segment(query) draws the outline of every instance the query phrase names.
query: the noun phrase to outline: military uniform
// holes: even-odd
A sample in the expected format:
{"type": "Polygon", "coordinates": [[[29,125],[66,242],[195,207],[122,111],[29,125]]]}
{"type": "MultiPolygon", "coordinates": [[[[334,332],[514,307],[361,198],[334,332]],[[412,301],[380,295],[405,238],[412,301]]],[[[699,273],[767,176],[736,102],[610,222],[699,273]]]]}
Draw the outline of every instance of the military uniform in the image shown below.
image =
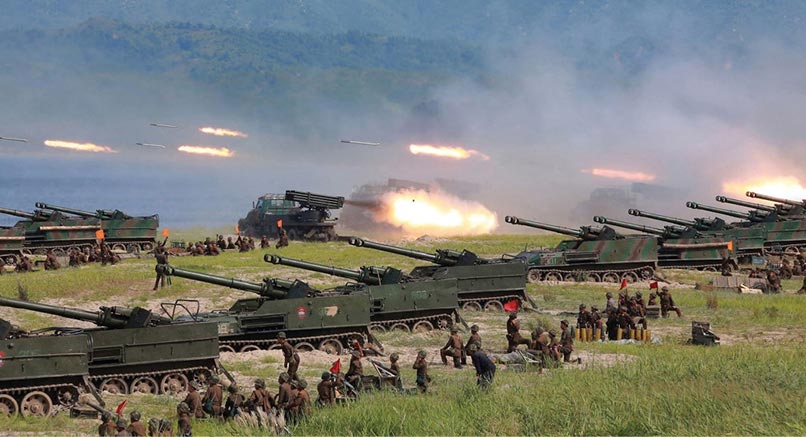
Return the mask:
{"type": "Polygon", "coordinates": [[[287,233],[285,229],[281,229],[279,234],[279,238],[277,243],[276,244],[275,248],[287,247],[289,245],[289,241],[287,233]]]}
{"type": "Polygon", "coordinates": [[[284,366],[286,369],[286,371],[290,376],[292,380],[297,380],[297,373],[300,363],[300,359],[299,354],[295,351],[293,347],[288,341],[282,340],[281,348],[284,358],[284,366]]]}
{"type": "Polygon", "coordinates": [[[329,372],[324,372],[322,376],[322,380],[317,386],[317,390],[318,396],[317,403],[321,405],[331,405],[335,403],[335,382],[331,380],[331,376],[329,372]]]}
{"type": "Polygon", "coordinates": [[[496,370],[496,366],[489,357],[475,346],[473,346],[470,351],[471,360],[476,371],[477,383],[481,388],[486,388],[492,384],[496,370]]]}
{"type": "Polygon", "coordinates": [[[575,350],[573,344],[574,340],[567,322],[563,321],[561,324],[562,333],[561,334],[560,346],[559,350],[563,355],[563,362],[569,362],[571,353],[575,350]]]}
{"type": "Polygon", "coordinates": [[[419,390],[423,393],[427,392],[427,387],[430,380],[427,371],[428,364],[426,360],[425,361],[426,356],[425,352],[421,351],[418,355],[412,367],[414,369],[416,369],[416,383],[419,390]]]}
{"type": "Polygon", "coordinates": [[[453,358],[453,363],[455,368],[462,368],[461,361],[463,353],[463,342],[456,329],[454,327],[450,336],[445,346],[440,351],[440,355],[444,366],[448,364],[447,357],[450,356],[453,358]]]}
{"type": "Polygon", "coordinates": [[[204,418],[205,416],[201,399],[200,395],[197,388],[193,386],[193,382],[190,387],[189,392],[183,402],[188,405],[191,415],[196,418],[204,418]]]}
{"type": "Polygon", "coordinates": [[[270,392],[266,390],[264,386],[259,386],[257,383],[250,397],[245,404],[250,411],[254,411],[259,409],[269,413],[274,405],[274,401],[270,392]]]}
{"type": "Polygon", "coordinates": [[[271,248],[270,247],[270,243],[268,239],[264,234],[261,238],[261,242],[260,245],[261,249],[271,248]]]}
{"type": "Polygon", "coordinates": [[[517,349],[518,345],[525,344],[529,345],[529,340],[522,338],[519,332],[520,328],[520,323],[517,319],[517,313],[511,313],[506,325],[508,346],[507,353],[513,352],[517,349]]]}
{"type": "Polygon", "coordinates": [[[773,293],[780,293],[781,289],[781,283],[779,275],[772,271],[768,271],[767,276],[767,282],[768,292],[773,293]]]}
{"type": "MultiPolygon", "coordinates": [[[[161,265],[168,266],[168,251],[162,246],[158,246],[155,251],[155,257],[157,266],[161,265]]],[[[166,275],[160,269],[156,269],[156,277],[154,286],[153,290],[156,291],[160,287],[165,287],[166,281],[166,275]]]]}
{"type": "Polygon", "coordinates": [[[354,350],[350,362],[348,371],[345,376],[347,381],[351,384],[358,390],[361,382],[361,378],[363,377],[363,367],[362,363],[360,359],[360,351],[354,350]]]}
{"type": "Polygon", "coordinates": [[[234,384],[233,384],[228,387],[229,395],[225,403],[224,408],[224,418],[233,418],[239,414],[241,410],[244,406],[245,400],[244,396],[238,391],[238,387],[234,384]]]}
{"type": "Polygon", "coordinates": [[[212,400],[212,415],[217,418],[221,417],[223,413],[222,407],[223,397],[223,387],[219,384],[218,384],[217,380],[212,380],[210,385],[206,393],[204,398],[203,403],[207,402],[208,400],[212,400]]]}
{"type": "Polygon", "coordinates": [[[682,313],[679,308],[675,306],[673,299],[667,287],[663,287],[661,293],[660,297],[661,311],[662,317],[666,317],[669,310],[677,312],[678,317],[682,317],[682,313]]]}

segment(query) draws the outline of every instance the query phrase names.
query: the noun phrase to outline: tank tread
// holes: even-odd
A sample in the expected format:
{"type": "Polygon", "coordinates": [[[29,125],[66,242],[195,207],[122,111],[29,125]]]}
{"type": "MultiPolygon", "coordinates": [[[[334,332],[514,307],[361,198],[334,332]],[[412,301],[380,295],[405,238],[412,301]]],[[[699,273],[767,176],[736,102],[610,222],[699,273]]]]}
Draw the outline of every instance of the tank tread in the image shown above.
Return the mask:
{"type": "Polygon", "coordinates": [[[544,278],[546,274],[556,274],[563,278],[568,275],[591,274],[597,274],[602,278],[608,274],[614,274],[621,278],[626,274],[633,274],[640,280],[642,277],[641,273],[647,270],[651,270],[654,275],[655,267],[648,265],[630,269],[605,269],[601,270],[597,269],[582,269],[572,270],[557,268],[549,268],[543,269],[536,267],[529,268],[527,272],[527,277],[531,283],[546,282],[544,278]],[[534,271],[538,271],[542,277],[539,281],[533,281],[530,277],[530,273],[534,271]]]}
{"type": "Polygon", "coordinates": [[[34,386],[27,386],[11,388],[0,388],[0,394],[17,394],[24,393],[30,391],[45,391],[54,390],[63,387],[72,387],[77,389],[81,389],[82,387],[75,384],[67,383],[61,384],[53,384],[34,386]]]}
{"type": "Polygon", "coordinates": [[[421,321],[436,321],[447,316],[453,316],[456,312],[449,314],[444,314],[429,316],[408,318],[402,319],[397,319],[380,322],[375,322],[371,323],[371,326],[375,326],[379,325],[384,326],[391,326],[399,323],[412,324],[421,321]]]}
{"type": "Polygon", "coordinates": [[[467,302],[472,302],[496,300],[501,300],[505,299],[509,300],[512,299],[527,300],[523,295],[512,294],[514,295],[506,295],[490,297],[474,298],[463,298],[457,299],[460,305],[467,302]]]}
{"type": "Polygon", "coordinates": [[[196,366],[192,367],[180,368],[151,372],[135,372],[113,373],[98,375],[91,375],[89,380],[96,381],[111,378],[126,378],[167,374],[172,373],[189,373],[196,370],[210,370],[214,367],[200,366],[196,366]]]}
{"type": "MultiPolygon", "coordinates": [[[[295,337],[287,339],[293,344],[301,342],[309,342],[311,343],[333,338],[346,339],[352,336],[366,336],[367,332],[350,332],[334,335],[311,336],[307,337],[295,337]]],[[[220,345],[240,346],[247,345],[269,346],[277,343],[276,339],[256,340],[226,340],[220,339],[219,341],[220,345]]]]}

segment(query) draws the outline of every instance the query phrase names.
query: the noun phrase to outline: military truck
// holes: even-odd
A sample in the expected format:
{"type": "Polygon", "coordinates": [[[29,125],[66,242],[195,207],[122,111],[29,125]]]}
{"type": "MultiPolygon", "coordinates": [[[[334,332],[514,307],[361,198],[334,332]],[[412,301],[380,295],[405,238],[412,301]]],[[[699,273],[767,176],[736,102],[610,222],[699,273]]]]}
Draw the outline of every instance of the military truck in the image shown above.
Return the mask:
{"type": "Polygon", "coordinates": [[[658,262],[658,243],[656,238],[649,236],[623,236],[608,226],[582,226],[577,230],[523,219],[513,216],[505,216],[506,223],[541,229],[575,237],[575,239],[565,240],[553,249],[526,250],[513,257],[528,264],[527,280],[534,283],[545,281],[584,281],[617,283],[623,280],[631,282],[653,278],[658,262]]]}
{"type": "Polygon", "coordinates": [[[312,297],[363,295],[370,303],[370,311],[371,329],[376,332],[382,332],[390,329],[408,331],[430,331],[436,326],[450,326],[458,317],[457,308],[456,281],[438,281],[411,289],[407,289],[395,284],[379,285],[372,286],[364,284],[347,285],[324,290],[317,290],[298,280],[290,281],[273,278],[265,278],[262,283],[257,283],[196,272],[170,266],[158,266],[159,270],[169,275],[256,293],[266,300],[291,299],[307,296],[312,297]]]}
{"type": "Polygon", "coordinates": [[[264,235],[270,238],[278,238],[282,227],[290,240],[315,241],[330,241],[338,238],[334,228],[337,220],[331,218],[331,210],[340,209],[344,204],[344,198],[298,191],[288,190],[285,195],[277,194],[267,194],[259,197],[245,218],[239,220],[238,225],[240,232],[250,237],[260,238],[264,235]]]}
{"type": "Polygon", "coordinates": [[[36,208],[69,214],[88,219],[100,219],[101,228],[104,232],[104,239],[110,246],[112,250],[131,252],[148,251],[153,249],[156,241],[157,231],[159,224],[159,218],[157,214],[149,216],[133,217],[119,210],[105,210],[101,209],[91,212],[38,202],[36,208]]]}
{"type": "Polygon", "coordinates": [[[51,335],[39,332],[28,332],[15,328],[7,321],[0,319],[0,400],[0,415],[47,416],[53,412],[57,406],[70,408],[77,402],[80,392],[91,392],[98,397],[89,381],[89,368],[88,364],[90,344],[86,336],[80,335],[51,335]]]}
{"type": "Polygon", "coordinates": [[[93,323],[100,327],[90,329],[57,327],[38,331],[38,335],[48,334],[59,339],[66,339],[65,343],[79,337],[87,346],[85,354],[90,380],[98,389],[117,394],[136,392],[156,394],[174,394],[186,391],[190,380],[204,381],[212,374],[217,374],[222,369],[218,361],[219,354],[218,323],[188,323],[157,315],[146,309],[138,307],[102,307],[97,311],[88,311],[0,297],[0,306],[22,309],[93,323]]]}
{"type": "Polygon", "coordinates": [[[354,246],[373,249],[430,262],[437,265],[416,267],[408,273],[409,277],[416,280],[453,278],[457,280],[459,303],[464,310],[475,310],[502,311],[504,304],[516,299],[520,308],[528,301],[534,309],[538,306],[526,295],[526,264],[518,260],[499,259],[495,260],[485,259],[468,250],[459,251],[447,249],[437,249],[434,254],[388,245],[359,238],[350,238],[349,243],[354,246]]]}

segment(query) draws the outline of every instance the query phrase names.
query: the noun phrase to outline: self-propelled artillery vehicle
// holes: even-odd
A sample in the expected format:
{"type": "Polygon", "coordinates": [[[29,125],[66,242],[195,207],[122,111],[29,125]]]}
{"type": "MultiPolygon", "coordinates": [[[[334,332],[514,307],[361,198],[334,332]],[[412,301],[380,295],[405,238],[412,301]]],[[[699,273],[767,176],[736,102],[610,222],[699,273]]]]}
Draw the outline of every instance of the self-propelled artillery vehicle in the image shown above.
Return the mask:
{"type": "Polygon", "coordinates": [[[721,267],[726,262],[734,269],[738,267],[735,254],[733,241],[721,236],[707,236],[690,227],[666,226],[662,229],[620,221],[600,216],[595,216],[594,221],[601,224],[629,229],[655,236],[658,241],[658,266],[666,268],[682,268],[715,271],[721,267]]]}
{"type": "Polygon", "coordinates": [[[59,406],[69,408],[76,403],[81,392],[91,392],[97,396],[89,380],[89,368],[88,363],[90,344],[86,336],[76,335],[50,335],[46,333],[29,332],[14,328],[9,322],[0,319],[0,415],[46,416],[50,414],[59,406]]]}
{"type": "Polygon", "coordinates": [[[524,260],[528,265],[527,279],[531,282],[550,281],[567,281],[618,282],[623,279],[632,282],[652,278],[657,267],[658,255],[658,243],[656,238],[648,236],[624,236],[607,226],[583,226],[578,230],[531,221],[508,215],[505,219],[507,223],[541,229],[575,237],[576,239],[562,241],[559,245],[551,249],[528,250],[517,254],[514,258],[524,260]]]}
{"type": "Polygon", "coordinates": [[[378,331],[392,330],[411,331],[429,331],[435,328],[446,329],[456,322],[464,323],[457,312],[458,308],[457,282],[454,278],[438,280],[413,280],[397,269],[386,267],[365,266],[357,270],[352,270],[318,264],[275,255],[265,255],[264,260],[272,264],[288,266],[318,272],[349,279],[354,282],[330,289],[329,292],[344,293],[351,295],[368,295],[372,306],[372,328],[378,331]]]}
{"type": "Polygon", "coordinates": [[[148,251],[154,249],[159,223],[159,215],[136,217],[131,216],[119,210],[104,210],[100,209],[93,212],[52,205],[39,202],[35,206],[44,210],[49,210],[73,215],[87,219],[95,219],[100,220],[101,228],[104,233],[104,239],[110,246],[112,250],[125,251],[129,252],[148,251]]]}
{"type": "Polygon", "coordinates": [[[524,307],[523,303],[528,302],[536,309],[537,305],[526,295],[526,265],[522,260],[504,259],[485,259],[468,250],[459,251],[447,249],[437,249],[435,254],[389,245],[358,238],[350,238],[349,243],[354,246],[368,248],[430,262],[437,265],[415,267],[406,275],[414,280],[432,279],[436,280],[456,278],[457,282],[459,303],[464,310],[503,310],[503,305],[516,299],[519,303],[518,307],[524,307]]]}
{"type": "Polygon", "coordinates": [[[101,227],[100,219],[94,218],[82,218],[70,217],[58,212],[39,210],[29,212],[12,209],[0,208],[0,213],[25,218],[7,231],[14,239],[14,243],[4,249],[0,254],[8,265],[18,262],[19,252],[15,252],[17,239],[21,234],[24,238],[22,242],[22,253],[29,254],[45,254],[48,249],[52,249],[58,255],[64,255],[69,248],[76,247],[80,248],[89,247],[96,241],[96,233],[101,227]]]}
{"type": "Polygon", "coordinates": [[[16,264],[18,258],[22,253],[25,236],[24,228],[20,226],[15,226],[13,227],[0,227],[0,269],[5,264],[12,265],[16,264]]]}
{"type": "Polygon", "coordinates": [[[203,380],[222,369],[219,363],[218,323],[188,323],[157,315],[146,309],[138,307],[101,307],[97,312],[68,308],[7,298],[0,298],[0,306],[18,308],[97,324],[99,328],[56,327],[38,331],[38,335],[53,337],[57,345],[68,344],[78,338],[86,345],[85,354],[90,382],[100,390],[123,394],[132,392],[153,393],[178,393],[186,390],[190,379],[203,380]]]}
{"type": "MultiPolygon", "coordinates": [[[[219,323],[220,350],[224,352],[248,352],[263,349],[276,349],[280,347],[277,341],[277,334],[282,331],[286,333],[288,341],[298,350],[305,351],[318,350],[338,354],[345,348],[352,347],[355,341],[363,342],[367,340],[382,348],[381,344],[372,336],[369,329],[371,322],[371,303],[366,295],[317,295],[316,291],[301,281],[289,281],[270,279],[261,284],[193,272],[165,265],[157,265],[159,272],[257,293],[258,297],[238,299],[229,309],[203,313],[184,314],[177,319],[184,320],[214,321],[219,323]]],[[[175,312],[170,311],[172,318],[175,312]]]]}
{"type": "Polygon", "coordinates": [[[240,231],[247,236],[258,238],[264,235],[270,238],[277,238],[281,228],[285,230],[289,239],[293,240],[316,241],[330,241],[338,238],[334,228],[336,223],[336,219],[330,219],[330,210],[343,208],[345,198],[291,190],[287,190],[284,195],[278,194],[267,194],[259,198],[245,218],[239,220],[238,225],[240,231]]]}
{"type": "MultiPolygon", "coordinates": [[[[265,278],[262,283],[257,283],[196,272],[169,266],[162,266],[161,271],[170,275],[255,293],[269,300],[294,298],[295,293],[281,294],[286,290],[297,289],[312,297],[321,297],[360,296],[369,301],[371,329],[377,332],[391,329],[409,331],[427,331],[434,329],[434,325],[449,325],[457,317],[457,303],[455,281],[443,281],[421,287],[413,287],[405,288],[401,286],[356,284],[337,287],[320,291],[310,287],[305,283],[298,280],[290,281],[272,278],[265,278]]],[[[341,350],[336,345],[336,349],[328,352],[337,352],[341,350]]]]}

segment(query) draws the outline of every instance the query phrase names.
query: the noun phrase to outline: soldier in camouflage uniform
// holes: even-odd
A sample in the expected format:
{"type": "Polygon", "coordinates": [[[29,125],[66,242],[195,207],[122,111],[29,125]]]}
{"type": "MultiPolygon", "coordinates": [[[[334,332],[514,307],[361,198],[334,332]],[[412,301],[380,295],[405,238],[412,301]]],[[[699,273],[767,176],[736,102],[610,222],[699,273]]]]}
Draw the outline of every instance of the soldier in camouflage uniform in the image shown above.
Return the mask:
{"type": "Polygon", "coordinates": [[[664,286],[661,291],[660,300],[662,317],[666,317],[669,310],[677,312],[678,317],[682,317],[682,313],[679,308],[675,306],[674,302],[670,293],[668,287],[664,286]]]}
{"type": "Polygon", "coordinates": [[[560,322],[561,331],[562,330],[561,334],[560,347],[559,351],[562,353],[564,362],[570,362],[570,356],[574,349],[573,343],[574,341],[568,322],[565,319],[560,322]]]}

